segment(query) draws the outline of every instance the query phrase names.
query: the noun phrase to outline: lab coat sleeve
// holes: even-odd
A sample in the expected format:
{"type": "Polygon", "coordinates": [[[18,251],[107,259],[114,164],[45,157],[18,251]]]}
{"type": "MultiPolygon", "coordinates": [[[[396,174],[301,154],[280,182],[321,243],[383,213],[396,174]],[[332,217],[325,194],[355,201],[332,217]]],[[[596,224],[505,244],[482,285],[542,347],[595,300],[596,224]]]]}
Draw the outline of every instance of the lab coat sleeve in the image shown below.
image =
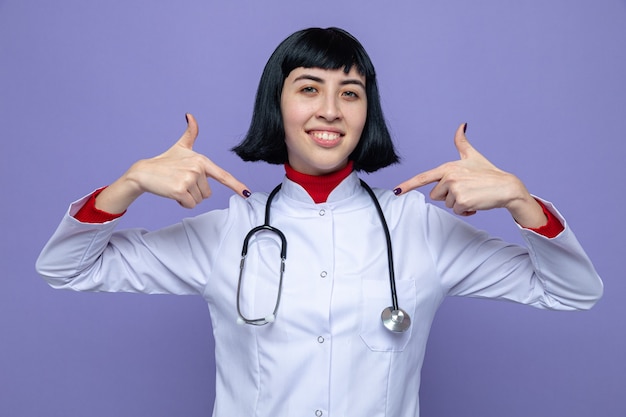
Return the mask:
{"type": "Polygon", "coordinates": [[[435,260],[444,288],[448,295],[477,297],[513,301],[541,308],[560,310],[585,310],[591,308],[603,294],[603,284],[593,265],[565,220],[552,204],[541,200],[566,228],[554,238],[548,238],[527,229],[519,228],[527,247],[507,243],[473,227],[445,211],[433,206],[428,209],[428,229],[431,254],[435,260]]]}
{"type": "Polygon", "coordinates": [[[84,198],[70,206],[57,229],[42,251],[36,263],[36,269],[53,288],[69,289],[79,291],[132,292],[155,294],[200,294],[204,289],[213,263],[211,258],[219,246],[221,230],[228,221],[228,210],[215,211],[154,232],[138,229],[131,229],[113,232],[119,220],[96,224],[79,222],[72,215],[86,202],[84,198]],[[203,237],[201,246],[191,241],[198,233],[189,233],[189,228],[201,228],[203,237]]]}

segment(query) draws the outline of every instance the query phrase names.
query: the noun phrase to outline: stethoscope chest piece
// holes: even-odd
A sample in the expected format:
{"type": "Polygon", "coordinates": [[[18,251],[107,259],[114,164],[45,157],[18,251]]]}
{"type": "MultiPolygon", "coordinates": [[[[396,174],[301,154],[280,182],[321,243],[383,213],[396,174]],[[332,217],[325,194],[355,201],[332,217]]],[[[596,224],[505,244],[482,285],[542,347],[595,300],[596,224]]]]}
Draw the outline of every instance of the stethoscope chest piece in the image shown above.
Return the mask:
{"type": "Polygon", "coordinates": [[[390,331],[399,333],[404,332],[409,328],[411,324],[411,320],[409,315],[403,310],[399,308],[394,310],[391,306],[384,309],[381,315],[381,319],[385,327],[390,331]]]}

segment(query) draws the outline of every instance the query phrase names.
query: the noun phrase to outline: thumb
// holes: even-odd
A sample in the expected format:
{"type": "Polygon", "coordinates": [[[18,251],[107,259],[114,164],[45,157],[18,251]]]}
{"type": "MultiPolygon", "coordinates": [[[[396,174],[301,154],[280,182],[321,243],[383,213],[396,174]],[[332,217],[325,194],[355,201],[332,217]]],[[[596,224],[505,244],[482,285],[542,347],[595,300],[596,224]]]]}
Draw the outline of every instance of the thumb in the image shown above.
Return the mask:
{"type": "Polygon", "coordinates": [[[179,139],[177,142],[177,144],[183,147],[192,150],[193,146],[198,135],[198,131],[199,131],[197,122],[193,115],[187,112],[185,115],[187,122],[187,129],[179,139]]]}
{"type": "Polygon", "coordinates": [[[467,127],[467,123],[462,123],[459,127],[455,133],[454,142],[461,159],[466,159],[470,157],[474,149],[467,139],[465,134],[467,127]]]}

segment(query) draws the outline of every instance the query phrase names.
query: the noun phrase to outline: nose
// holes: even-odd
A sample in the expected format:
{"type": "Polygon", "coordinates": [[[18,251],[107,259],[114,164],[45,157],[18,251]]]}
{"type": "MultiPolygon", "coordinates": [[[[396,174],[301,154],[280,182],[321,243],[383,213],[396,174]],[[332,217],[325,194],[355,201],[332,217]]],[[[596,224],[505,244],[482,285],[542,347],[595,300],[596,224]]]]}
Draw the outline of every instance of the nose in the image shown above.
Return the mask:
{"type": "Polygon", "coordinates": [[[337,98],[330,95],[324,97],[321,101],[318,111],[318,117],[330,122],[340,119],[342,116],[340,107],[337,98]]]}

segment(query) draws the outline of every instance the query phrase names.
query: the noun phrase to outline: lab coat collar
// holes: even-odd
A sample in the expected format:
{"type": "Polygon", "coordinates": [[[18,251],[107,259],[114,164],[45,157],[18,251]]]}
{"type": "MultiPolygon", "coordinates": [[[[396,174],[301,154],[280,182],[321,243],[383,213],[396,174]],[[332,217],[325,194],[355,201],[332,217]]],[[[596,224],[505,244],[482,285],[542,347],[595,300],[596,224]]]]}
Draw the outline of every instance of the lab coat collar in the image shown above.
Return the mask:
{"type": "MultiPolygon", "coordinates": [[[[324,203],[320,203],[320,205],[328,204],[329,205],[333,205],[349,199],[355,196],[365,193],[360,183],[360,180],[356,172],[353,172],[349,175],[330,193],[326,202],[324,203]]],[[[305,203],[315,204],[312,198],[303,187],[285,177],[284,177],[280,194],[288,198],[305,203]]]]}

